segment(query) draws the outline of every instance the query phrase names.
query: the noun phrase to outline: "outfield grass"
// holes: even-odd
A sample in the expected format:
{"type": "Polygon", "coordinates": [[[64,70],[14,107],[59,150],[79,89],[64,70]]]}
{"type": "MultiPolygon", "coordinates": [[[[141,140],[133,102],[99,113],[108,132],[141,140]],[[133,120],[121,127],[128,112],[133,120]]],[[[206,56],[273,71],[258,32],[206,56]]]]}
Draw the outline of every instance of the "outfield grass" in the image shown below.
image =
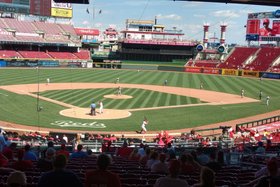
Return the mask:
{"type": "MultiPolygon", "coordinates": [[[[137,111],[133,112],[131,117],[123,119],[113,120],[95,120],[99,123],[105,124],[107,128],[94,130],[122,131],[133,130],[139,130],[144,115],[149,119],[150,123],[148,127],[149,130],[174,129],[178,129],[198,126],[240,118],[280,109],[280,81],[270,80],[263,80],[247,78],[184,73],[174,72],[163,72],[123,70],[63,69],[32,69],[0,69],[0,86],[4,85],[36,83],[45,83],[47,78],[56,83],[70,82],[103,82],[112,83],[119,77],[121,83],[141,84],[162,85],[164,80],[167,79],[170,86],[197,88],[198,90],[201,81],[204,82],[204,89],[230,93],[240,95],[241,88],[245,89],[245,96],[258,99],[259,90],[262,90],[265,98],[268,94],[271,98],[271,105],[268,107],[262,102],[242,104],[217,106],[202,106],[179,108],[144,111],[137,111]]],[[[0,120],[41,127],[50,127],[54,121],[64,120],[82,123],[91,123],[93,120],[86,120],[70,118],[59,115],[59,111],[65,108],[58,105],[44,101],[39,101],[39,105],[43,107],[42,112],[37,112],[37,99],[0,90],[0,120]]],[[[86,90],[79,98],[75,97],[76,94],[81,94],[80,90],[67,91],[67,90],[59,91],[49,91],[41,94],[51,98],[55,98],[71,104],[79,105],[80,98],[83,107],[88,107],[87,99],[93,90],[86,90]]],[[[160,98],[160,93],[145,92],[146,90],[131,89],[131,94],[138,92],[137,94],[143,92],[143,96],[154,95],[160,98]]],[[[176,103],[185,102],[170,93],[170,101],[166,103],[169,105],[175,104],[174,100],[176,97],[176,103]]],[[[95,92],[104,93],[114,91],[109,89],[99,89],[95,92]]],[[[153,106],[151,98],[151,102],[147,102],[147,106],[153,106]]],[[[140,104],[136,104],[130,108],[137,108],[140,104]]],[[[118,106],[118,108],[125,107],[126,103],[118,106]]],[[[69,129],[78,129],[74,127],[66,127],[69,129]]],[[[110,106],[114,106],[113,100],[110,106]]],[[[60,128],[56,126],[51,126],[54,128],[60,128]]],[[[190,102],[196,102],[195,99],[190,102]]],[[[84,127],[86,129],[93,129],[84,127]]]]}

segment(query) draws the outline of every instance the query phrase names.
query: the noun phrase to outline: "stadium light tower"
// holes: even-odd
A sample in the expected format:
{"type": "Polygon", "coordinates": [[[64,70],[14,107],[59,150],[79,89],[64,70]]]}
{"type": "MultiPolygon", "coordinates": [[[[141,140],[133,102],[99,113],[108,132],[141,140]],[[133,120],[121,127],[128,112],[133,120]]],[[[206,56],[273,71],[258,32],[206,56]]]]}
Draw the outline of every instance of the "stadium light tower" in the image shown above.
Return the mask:
{"type": "Polygon", "coordinates": [[[221,45],[225,44],[226,36],[225,37],[226,31],[226,27],[228,26],[224,23],[223,23],[219,26],[221,27],[221,31],[220,44],[221,45]]]}
{"type": "Polygon", "coordinates": [[[208,39],[209,27],[210,27],[209,23],[206,23],[203,25],[204,29],[203,44],[204,48],[207,48],[208,46],[208,39]]]}

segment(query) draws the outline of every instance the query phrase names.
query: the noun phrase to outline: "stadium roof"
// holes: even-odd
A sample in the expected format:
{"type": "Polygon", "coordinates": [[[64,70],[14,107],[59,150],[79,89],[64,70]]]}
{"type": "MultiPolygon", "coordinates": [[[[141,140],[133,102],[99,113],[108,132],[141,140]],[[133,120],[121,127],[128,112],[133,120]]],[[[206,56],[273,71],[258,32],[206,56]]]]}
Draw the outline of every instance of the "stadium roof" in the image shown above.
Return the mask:
{"type": "Polygon", "coordinates": [[[208,2],[212,2],[225,3],[229,3],[244,4],[259,5],[276,6],[280,6],[280,0],[172,0],[175,1],[191,1],[208,2]]]}

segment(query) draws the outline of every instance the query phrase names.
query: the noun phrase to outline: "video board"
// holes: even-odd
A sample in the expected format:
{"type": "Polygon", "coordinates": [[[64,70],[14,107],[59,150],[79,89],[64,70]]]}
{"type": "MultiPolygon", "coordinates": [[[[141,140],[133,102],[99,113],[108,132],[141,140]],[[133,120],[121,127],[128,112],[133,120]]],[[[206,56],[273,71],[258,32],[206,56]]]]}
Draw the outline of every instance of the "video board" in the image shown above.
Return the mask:
{"type": "Polygon", "coordinates": [[[70,3],[57,3],[52,0],[0,0],[0,12],[5,13],[10,13],[27,14],[40,16],[55,17],[68,18],[72,18],[72,4],[70,3]]]}
{"type": "Polygon", "coordinates": [[[253,41],[280,41],[280,10],[275,10],[277,11],[271,12],[250,13],[249,12],[246,28],[246,40],[253,41]]]}

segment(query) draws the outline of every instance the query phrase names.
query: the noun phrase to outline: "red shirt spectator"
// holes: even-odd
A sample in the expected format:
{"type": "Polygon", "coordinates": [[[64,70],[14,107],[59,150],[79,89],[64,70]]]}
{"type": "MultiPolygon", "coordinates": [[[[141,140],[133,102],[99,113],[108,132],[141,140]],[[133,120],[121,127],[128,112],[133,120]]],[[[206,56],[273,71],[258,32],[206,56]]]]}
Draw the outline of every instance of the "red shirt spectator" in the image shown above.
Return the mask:
{"type": "Polygon", "coordinates": [[[66,148],[65,144],[62,144],[61,147],[61,149],[56,152],[56,155],[63,155],[68,159],[70,154],[69,151],[66,150],[66,148]]]}
{"type": "Polygon", "coordinates": [[[22,150],[18,150],[18,161],[17,161],[12,165],[12,169],[13,168],[17,170],[23,171],[33,168],[33,164],[31,160],[22,160],[24,155],[24,150],[20,149],[22,150]]]}
{"type": "Polygon", "coordinates": [[[11,143],[9,147],[5,147],[2,152],[5,157],[10,160],[13,160],[14,158],[14,152],[16,148],[17,144],[15,143],[11,143]]]}
{"type": "Polygon", "coordinates": [[[85,183],[85,187],[99,186],[114,187],[121,187],[121,184],[120,179],[118,175],[107,170],[108,166],[109,166],[111,161],[108,155],[104,154],[102,154],[98,156],[97,163],[98,169],[96,170],[90,170],[86,172],[85,183]]]}

